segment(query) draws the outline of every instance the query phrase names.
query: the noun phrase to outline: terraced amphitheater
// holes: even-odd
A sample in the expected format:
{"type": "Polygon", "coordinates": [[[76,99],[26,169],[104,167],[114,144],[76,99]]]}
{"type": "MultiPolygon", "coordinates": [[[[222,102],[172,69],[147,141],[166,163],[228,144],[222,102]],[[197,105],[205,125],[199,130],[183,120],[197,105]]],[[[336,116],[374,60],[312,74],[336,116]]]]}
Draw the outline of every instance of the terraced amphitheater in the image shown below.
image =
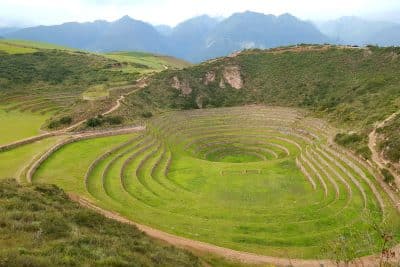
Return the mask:
{"type": "MultiPolygon", "coordinates": [[[[257,106],[173,112],[167,112],[149,121],[146,130],[135,133],[87,139],[65,144],[49,155],[32,174],[32,181],[57,184],[64,189],[101,208],[112,211],[135,222],[175,235],[235,250],[277,257],[306,259],[321,258],[321,249],[340,234],[347,231],[360,233],[368,232],[370,225],[364,218],[367,213],[373,214],[375,219],[388,221],[395,229],[400,229],[400,219],[391,199],[378,183],[371,168],[365,163],[348,153],[342,151],[328,140],[336,131],[321,120],[308,117],[303,111],[288,108],[257,106]]],[[[378,252],[379,237],[371,234],[371,246],[362,246],[359,256],[378,252]]],[[[355,234],[351,242],[359,244],[360,238],[355,234]]],[[[399,239],[399,230],[394,238],[399,239]]]]}

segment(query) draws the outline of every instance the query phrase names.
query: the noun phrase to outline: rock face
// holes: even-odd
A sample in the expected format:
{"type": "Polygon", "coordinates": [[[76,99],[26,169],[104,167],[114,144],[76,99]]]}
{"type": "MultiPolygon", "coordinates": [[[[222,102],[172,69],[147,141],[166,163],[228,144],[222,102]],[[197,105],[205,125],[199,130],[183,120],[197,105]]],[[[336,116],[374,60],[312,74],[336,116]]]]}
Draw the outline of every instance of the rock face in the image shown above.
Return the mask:
{"type": "Polygon", "coordinates": [[[205,85],[209,85],[210,83],[214,82],[216,78],[216,74],[215,71],[210,71],[206,73],[204,78],[203,80],[205,85]]]}
{"type": "Polygon", "coordinates": [[[180,81],[178,77],[176,76],[174,76],[172,80],[171,86],[175,88],[176,89],[181,91],[183,95],[188,95],[192,92],[192,88],[190,86],[188,81],[180,81]]]}
{"type": "Polygon", "coordinates": [[[224,68],[223,73],[223,77],[226,83],[227,83],[233,88],[237,89],[241,89],[243,86],[243,81],[241,76],[240,67],[238,66],[228,66],[224,68]]]}

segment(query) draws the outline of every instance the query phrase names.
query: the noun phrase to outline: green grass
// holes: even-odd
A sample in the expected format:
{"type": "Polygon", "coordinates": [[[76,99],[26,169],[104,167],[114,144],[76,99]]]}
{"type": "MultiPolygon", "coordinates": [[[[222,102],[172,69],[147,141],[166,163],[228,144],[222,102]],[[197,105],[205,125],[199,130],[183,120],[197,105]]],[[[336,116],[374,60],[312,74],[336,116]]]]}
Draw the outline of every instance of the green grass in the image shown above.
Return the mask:
{"type": "Polygon", "coordinates": [[[75,51],[77,50],[66,47],[48,43],[34,41],[24,40],[4,39],[0,41],[0,43],[3,43],[7,44],[11,46],[29,49],[34,49],[34,53],[38,49],[53,49],[75,51]]]}
{"type": "Polygon", "coordinates": [[[28,47],[17,46],[3,41],[0,41],[0,51],[9,54],[20,54],[37,52],[37,49],[32,48],[28,47]]]}
{"type": "Polygon", "coordinates": [[[379,187],[371,174],[363,166],[356,163],[365,175],[365,179],[351,167],[346,155],[326,147],[327,132],[320,129],[321,121],[303,117],[303,112],[291,109],[254,106],[249,107],[166,113],[151,120],[146,134],[88,140],[67,145],[44,162],[34,177],[34,182],[54,183],[67,191],[82,194],[104,208],[116,211],[130,219],[174,234],[239,250],[281,257],[319,258],[325,256],[322,252],[329,242],[345,231],[353,231],[361,234],[349,242],[356,244],[365,241],[361,236],[369,235],[372,239],[359,250],[358,256],[377,252],[379,239],[368,227],[368,222],[363,219],[365,209],[374,214],[376,220],[380,221],[384,215],[394,228],[395,240],[399,240],[400,219],[386,194],[379,187]],[[316,184],[315,191],[306,175],[295,164],[299,160],[316,184]],[[111,152],[101,159],[95,159],[112,148],[111,152]],[[369,184],[377,188],[378,195],[374,194],[369,184]],[[385,211],[380,208],[380,198],[385,205],[385,211]],[[92,163],[93,168],[86,174],[92,163]],[[76,155],[81,157],[76,163],[76,155]]]}
{"type": "Polygon", "coordinates": [[[117,61],[125,64],[121,67],[122,71],[126,72],[141,73],[143,74],[151,72],[157,72],[162,71],[166,69],[180,69],[191,65],[183,60],[181,60],[171,57],[140,52],[114,52],[105,54],[106,57],[117,61]]]}
{"type": "Polygon", "coordinates": [[[0,145],[10,143],[15,141],[33,136],[39,134],[41,128],[46,121],[46,120],[50,118],[51,114],[44,114],[27,112],[23,112],[16,110],[6,111],[4,106],[0,106],[0,125],[3,125],[0,128],[0,145]]]}
{"type": "MultiPolygon", "coordinates": [[[[115,143],[124,142],[133,136],[131,135],[124,135],[120,136],[100,138],[95,140],[86,140],[66,146],[56,152],[53,157],[44,163],[38,170],[34,178],[38,182],[44,182],[52,184],[56,184],[60,186],[68,192],[71,192],[73,188],[79,188],[84,186],[83,176],[85,172],[89,167],[90,163],[95,160],[98,155],[103,153],[112,147],[115,143]],[[59,155],[64,155],[64,153],[65,153],[71,157],[56,156],[59,155]],[[51,170],[46,166],[51,165],[51,170]]],[[[76,193],[85,193],[84,189],[76,193]]]]}
{"type": "Polygon", "coordinates": [[[104,85],[96,85],[98,86],[93,86],[89,88],[82,94],[83,99],[92,101],[97,100],[105,99],[109,97],[110,93],[104,85]]]}
{"type": "Polygon", "coordinates": [[[201,266],[199,258],[188,252],[163,244],[150,238],[133,226],[124,224],[108,219],[69,200],[66,194],[57,187],[48,185],[38,185],[27,187],[22,187],[12,180],[0,180],[0,265],[9,267],[30,266],[172,266],[201,266]]]}
{"type": "Polygon", "coordinates": [[[23,171],[25,167],[31,163],[33,159],[42,154],[54,144],[63,137],[52,137],[30,144],[19,147],[8,151],[0,152],[0,179],[9,178],[19,178],[23,171]]]}

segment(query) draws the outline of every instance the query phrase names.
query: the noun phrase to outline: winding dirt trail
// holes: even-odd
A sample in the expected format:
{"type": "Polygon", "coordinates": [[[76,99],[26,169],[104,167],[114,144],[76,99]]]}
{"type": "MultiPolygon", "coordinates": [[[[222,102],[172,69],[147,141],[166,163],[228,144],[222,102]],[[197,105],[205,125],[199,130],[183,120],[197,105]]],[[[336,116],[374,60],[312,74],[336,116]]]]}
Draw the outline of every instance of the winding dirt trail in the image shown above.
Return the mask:
{"type": "Polygon", "coordinates": [[[382,155],[378,152],[377,147],[378,134],[377,134],[376,130],[379,128],[383,127],[388,122],[392,120],[399,114],[400,114],[400,110],[399,110],[388,117],[382,121],[376,124],[373,129],[369,135],[368,146],[370,149],[372,153],[372,158],[373,162],[377,165],[379,169],[387,168],[392,174],[395,178],[395,182],[397,186],[397,188],[400,188],[400,175],[399,175],[394,171],[387,167],[389,161],[385,160],[382,155]]]}

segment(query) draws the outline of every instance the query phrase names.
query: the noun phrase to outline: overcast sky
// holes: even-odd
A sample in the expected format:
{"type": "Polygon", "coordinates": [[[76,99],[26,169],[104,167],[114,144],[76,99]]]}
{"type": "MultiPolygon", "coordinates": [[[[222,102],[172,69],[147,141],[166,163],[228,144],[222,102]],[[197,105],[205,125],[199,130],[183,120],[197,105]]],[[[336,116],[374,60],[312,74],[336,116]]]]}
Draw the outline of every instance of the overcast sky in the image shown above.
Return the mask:
{"type": "Polygon", "coordinates": [[[111,21],[126,15],[154,24],[163,24],[174,25],[188,18],[198,15],[207,14],[213,16],[226,17],[235,12],[240,12],[248,10],[277,15],[284,13],[290,13],[302,19],[318,21],[353,15],[374,19],[389,20],[400,22],[400,0],[0,0],[0,26],[18,26],[47,25],[58,24],[70,21],[77,21],[82,22],[103,19],[111,21]]]}

